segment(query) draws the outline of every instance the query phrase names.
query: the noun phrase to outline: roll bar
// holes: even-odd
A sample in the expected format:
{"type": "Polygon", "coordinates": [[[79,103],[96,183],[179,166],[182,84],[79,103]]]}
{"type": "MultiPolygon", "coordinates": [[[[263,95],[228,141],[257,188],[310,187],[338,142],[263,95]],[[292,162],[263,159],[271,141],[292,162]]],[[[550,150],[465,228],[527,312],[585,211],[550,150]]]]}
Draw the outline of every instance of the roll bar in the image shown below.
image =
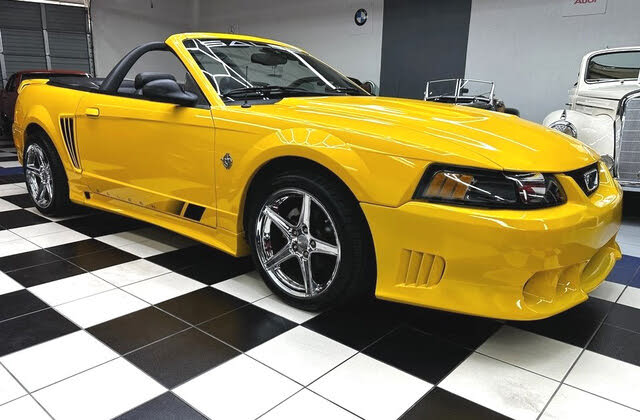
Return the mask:
{"type": "Polygon", "coordinates": [[[99,91],[107,93],[116,93],[131,68],[140,57],[145,54],[152,51],[170,51],[169,46],[163,42],[150,42],[136,47],[123,57],[110,72],[100,85],[99,91]]]}

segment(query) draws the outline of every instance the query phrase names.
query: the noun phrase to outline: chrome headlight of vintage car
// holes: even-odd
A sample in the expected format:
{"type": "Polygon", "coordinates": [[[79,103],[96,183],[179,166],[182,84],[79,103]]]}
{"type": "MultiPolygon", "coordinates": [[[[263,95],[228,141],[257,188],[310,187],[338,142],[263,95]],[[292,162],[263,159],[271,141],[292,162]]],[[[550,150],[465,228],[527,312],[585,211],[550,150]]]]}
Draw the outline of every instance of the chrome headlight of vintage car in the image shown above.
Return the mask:
{"type": "Polygon", "coordinates": [[[553,129],[561,132],[574,138],[577,138],[578,134],[577,129],[574,124],[564,119],[562,119],[552,123],[549,127],[553,129]]]}
{"type": "Polygon", "coordinates": [[[615,173],[614,172],[615,161],[614,160],[610,155],[602,155],[601,157],[601,161],[605,164],[611,174],[615,173]]]}
{"type": "Polygon", "coordinates": [[[449,167],[437,164],[433,164],[428,167],[414,195],[415,199],[474,207],[482,207],[516,209],[543,208],[562,204],[566,202],[566,196],[559,182],[553,175],[538,173],[515,173],[460,167],[449,167]]]}

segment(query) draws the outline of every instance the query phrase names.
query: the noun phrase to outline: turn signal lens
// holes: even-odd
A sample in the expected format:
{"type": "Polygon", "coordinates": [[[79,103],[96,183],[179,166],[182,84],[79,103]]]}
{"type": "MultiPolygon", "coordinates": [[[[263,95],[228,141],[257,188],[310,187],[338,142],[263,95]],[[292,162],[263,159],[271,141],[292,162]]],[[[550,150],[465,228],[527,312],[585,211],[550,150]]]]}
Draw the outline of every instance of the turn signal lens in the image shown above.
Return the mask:
{"type": "Polygon", "coordinates": [[[469,168],[445,168],[440,165],[431,165],[428,169],[414,196],[415,198],[431,201],[482,207],[513,208],[537,208],[557,205],[565,202],[566,198],[560,185],[554,176],[539,173],[516,174],[469,168]]]}

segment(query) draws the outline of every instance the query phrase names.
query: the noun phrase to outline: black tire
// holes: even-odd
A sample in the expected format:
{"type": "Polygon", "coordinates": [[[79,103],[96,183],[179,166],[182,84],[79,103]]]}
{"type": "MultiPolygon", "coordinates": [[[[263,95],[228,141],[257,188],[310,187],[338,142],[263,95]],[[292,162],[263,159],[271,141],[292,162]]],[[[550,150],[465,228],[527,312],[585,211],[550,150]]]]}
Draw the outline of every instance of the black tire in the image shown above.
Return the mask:
{"type": "Polygon", "coordinates": [[[371,235],[365,218],[355,198],[345,186],[330,176],[301,169],[296,169],[265,178],[256,188],[252,188],[247,207],[247,236],[252,252],[252,257],[256,268],[269,288],[287,303],[300,309],[313,311],[320,310],[358,298],[364,298],[373,296],[376,272],[375,257],[371,235]],[[279,191],[291,188],[302,190],[310,194],[319,201],[334,222],[336,234],[339,240],[341,256],[335,276],[331,284],[321,294],[311,297],[296,297],[286,292],[271,279],[263,267],[258,256],[256,230],[260,212],[267,200],[279,191]]]}
{"type": "Polygon", "coordinates": [[[39,132],[28,135],[25,144],[23,161],[26,175],[26,164],[27,154],[31,145],[36,145],[40,147],[49,163],[51,170],[51,175],[53,191],[51,203],[45,207],[38,204],[34,198],[32,186],[29,181],[28,176],[26,183],[29,194],[35,206],[42,214],[59,217],[71,214],[73,210],[73,206],[69,198],[69,186],[68,181],[64,167],[56,150],[51,141],[45,133],[39,132]]]}

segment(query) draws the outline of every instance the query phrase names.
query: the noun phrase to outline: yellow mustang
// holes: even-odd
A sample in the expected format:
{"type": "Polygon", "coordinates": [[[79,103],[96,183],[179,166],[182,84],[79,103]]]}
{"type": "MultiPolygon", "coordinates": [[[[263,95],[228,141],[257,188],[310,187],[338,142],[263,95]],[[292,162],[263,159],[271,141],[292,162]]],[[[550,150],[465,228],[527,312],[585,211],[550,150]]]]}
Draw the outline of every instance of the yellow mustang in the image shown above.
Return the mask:
{"type": "Polygon", "coordinates": [[[186,235],[235,256],[251,254],[267,286],[291,305],[315,310],[372,291],[381,299],[503,319],[539,319],[561,312],[583,301],[603,281],[621,255],[615,240],[621,220],[622,192],[606,166],[591,149],[563,134],[509,115],[460,106],[371,96],[344,76],[297,47],[256,37],[209,33],[171,35],[166,41],[141,45],[123,58],[105,79],[30,80],[21,84],[12,135],[25,168],[28,190],[37,208],[44,214],[62,214],[72,202],[134,217],[186,235]],[[163,73],[137,72],[148,53],[163,54],[176,62],[163,73]]]}

